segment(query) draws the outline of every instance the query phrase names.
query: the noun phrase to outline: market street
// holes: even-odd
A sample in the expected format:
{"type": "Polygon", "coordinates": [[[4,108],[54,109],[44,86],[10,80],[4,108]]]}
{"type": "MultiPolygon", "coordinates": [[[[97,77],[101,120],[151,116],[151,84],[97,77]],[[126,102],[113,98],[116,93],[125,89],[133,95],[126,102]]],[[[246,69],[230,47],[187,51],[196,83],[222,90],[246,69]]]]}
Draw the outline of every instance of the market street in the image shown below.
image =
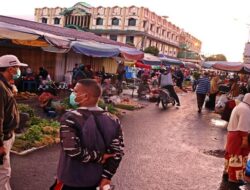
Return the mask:
{"type": "MultiPolygon", "coordinates": [[[[141,110],[131,112],[126,114],[122,119],[123,127],[125,138],[125,155],[120,167],[113,180],[116,190],[187,190],[214,190],[218,189],[220,185],[224,162],[222,152],[225,143],[226,127],[217,120],[219,116],[204,109],[201,115],[197,113],[195,93],[190,92],[180,96],[181,106],[179,109],[171,106],[165,111],[160,108],[156,107],[154,103],[141,110]],[[217,152],[218,156],[208,155],[217,152]]],[[[46,190],[53,182],[57,164],[59,149],[57,145],[23,156],[11,155],[12,163],[12,178],[11,178],[13,190],[46,190]]]]}

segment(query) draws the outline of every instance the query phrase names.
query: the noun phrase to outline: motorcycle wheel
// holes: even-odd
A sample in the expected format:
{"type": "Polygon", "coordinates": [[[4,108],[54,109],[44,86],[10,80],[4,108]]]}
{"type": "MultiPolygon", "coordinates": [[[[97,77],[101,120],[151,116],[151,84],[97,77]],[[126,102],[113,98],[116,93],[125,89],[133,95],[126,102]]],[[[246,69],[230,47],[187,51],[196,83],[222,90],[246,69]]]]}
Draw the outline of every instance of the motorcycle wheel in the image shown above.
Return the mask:
{"type": "Polygon", "coordinates": [[[161,99],[162,106],[165,111],[167,107],[167,105],[166,101],[162,100],[161,99]]]}

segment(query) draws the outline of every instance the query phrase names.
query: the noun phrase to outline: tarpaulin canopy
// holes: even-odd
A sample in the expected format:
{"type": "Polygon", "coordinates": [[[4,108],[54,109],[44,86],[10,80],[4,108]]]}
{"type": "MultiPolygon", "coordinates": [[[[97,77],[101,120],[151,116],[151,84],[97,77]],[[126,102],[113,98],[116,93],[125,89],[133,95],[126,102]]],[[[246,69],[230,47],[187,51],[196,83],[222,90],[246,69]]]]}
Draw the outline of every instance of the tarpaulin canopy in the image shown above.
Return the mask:
{"type": "Polygon", "coordinates": [[[205,61],[207,62],[203,62],[202,61],[201,66],[208,69],[212,68],[212,66],[217,62],[213,61],[205,61]]]}
{"type": "Polygon", "coordinates": [[[148,53],[144,53],[144,59],[143,57],[142,61],[144,64],[153,65],[161,65],[162,64],[160,58],[155,56],[148,53]]]}
{"type": "Polygon", "coordinates": [[[212,67],[215,69],[226,71],[238,72],[242,70],[243,66],[243,63],[239,62],[234,62],[218,61],[220,62],[215,62],[212,67]]]}
{"type": "Polygon", "coordinates": [[[0,23],[0,38],[12,39],[17,40],[35,40],[39,38],[41,36],[38,34],[33,30],[29,29],[25,27],[18,26],[5,23],[1,22],[0,23]]]}
{"type": "Polygon", "coordinates": [[[243,68],[245,72],[249,73],[250,75],[250,64],[244,64],[244,68],[243,68]]]}
{"type": "Polygon", "coordinates": [[[67,49],[71,48],[70,47],[70,40],[66,39],[68,38],[62,37],[61,37],[53,35],[44,34],[44,39],[52,45],[58,48],[67,49]]]}
{"type": "Polygon", "coordinates": [[[152,66],[148,65],[141,63],[143,62],[137,61],[135,64],[136,67],[141,68],[147,69],[151,69],[151,67],[152,66]]]}
{"type": "Polygon", "coordinates": [[[180,66],[184,66],[184,63],[183,62],[179,60],[166,57],[160,57],[160,59],[164,65],[171,65],[180,66]]]}
{"type": "Polygon", "coordinates": [[[70,49],[68,49],[58,48],[51,45],[50,45],[46,47],[41,47],[43,51],[45,51],[55,53],[65,53],[69,52],[70,49]]]}
{"type": "Polygon", "coordinates": [[[71,43],[71,48],[77,53],[82,54],[93,57],[113,57],[118,56],[120,52],[118,48],[111,47],[104,44],[99,43],[90,41],[84,41],[78,42],[80,41],[76,41],[71,43]]]}
{"type": "Polygon", "coordinates": [[[48,47],[49,45],[46,41],[38,39],[36,40],[14,40],[13,38],[12,43],[19,45],[29,46],[36,47],[48,47]]]}
{"type": "Polygon", "coordinates": [[[128,60],[139,60],[143,59],[144,55],[144,53],[143,52],[136,49],[136,48],[120,47],[119,49],[123,57],[128,60]]]}
{"type": "Polygon", "coordinates": [[[219,61],[208,61],[210,62],[205,62],[201,65],[206,68],[211,68],[224,71],[233,72],[237,72],[250,74],[250,64],[244,64],[241,62],[235,62],[219,61]]]}
{"type": "Polygon", "coordinates": [[[200,69],[200,65],[190,62],[184,62],[184,66],[185,68],[196,69],[200,69]]]}

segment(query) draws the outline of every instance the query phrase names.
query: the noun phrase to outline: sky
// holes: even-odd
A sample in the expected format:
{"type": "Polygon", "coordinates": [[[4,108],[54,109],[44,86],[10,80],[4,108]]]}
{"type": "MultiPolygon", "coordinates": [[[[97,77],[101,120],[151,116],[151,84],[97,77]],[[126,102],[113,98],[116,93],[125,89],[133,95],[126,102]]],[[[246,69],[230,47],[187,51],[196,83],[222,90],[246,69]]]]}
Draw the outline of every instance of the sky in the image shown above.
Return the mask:
{"type": "MultiPolygon", "coordinates": [[[[146,7],[153,11],[158,15],[163,16],[169,16],[168,20],[197,38],[202,41],[202,48],[201,53],[207,56],[215,54],[224,54],[227,58],[228,61],[243,61],[243,55],[245,44],[250,37],[249,35],[250,27],[250,13],[249,9],[250,5],[250,0],[152,0],[86,0],[85,2],[95,7],[100,6],[129,6],[133,5],[146,7]]],[[[1,0],[0,15],[22,18],[32,20],[34,20],[34,12],[35,8],[50,7],[70,7],[82,0],[5,0],[6,1],[1,0]]]]}

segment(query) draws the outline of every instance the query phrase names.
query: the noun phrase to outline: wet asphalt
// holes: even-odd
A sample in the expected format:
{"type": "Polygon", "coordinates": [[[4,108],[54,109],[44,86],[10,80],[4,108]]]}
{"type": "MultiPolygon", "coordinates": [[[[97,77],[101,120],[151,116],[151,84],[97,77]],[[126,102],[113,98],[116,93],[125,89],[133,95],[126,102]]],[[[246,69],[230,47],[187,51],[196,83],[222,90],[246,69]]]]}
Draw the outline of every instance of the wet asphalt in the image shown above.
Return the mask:
{"type": "MultiPolygon", "coordinates": [[[[222,175],[224,162],[223,157],[223,152],[226,135],[226,128],[225,123],[220,120],[218,115],[203,109],[202,114],[198,114],[196,106],[196,98],[194,93],[190,93],[180,94],[181,106],[179,109],[170,105],[166,111],[152,103],[151,103],[143,109],[127,113],[122,118],[123,129],[125,137],[125,156],[113,180],[116,190],[220,190],[233,190],[228,187],[226,182],[222,182],[222,175]]],[[[11,182],[13,190],[46,190],[53,183],[56,170],[59,152],[59,146],[55,145],[50,147],[42,149],[24,156],[11,155],[12,167],[12,175],[11,182]]]]}

